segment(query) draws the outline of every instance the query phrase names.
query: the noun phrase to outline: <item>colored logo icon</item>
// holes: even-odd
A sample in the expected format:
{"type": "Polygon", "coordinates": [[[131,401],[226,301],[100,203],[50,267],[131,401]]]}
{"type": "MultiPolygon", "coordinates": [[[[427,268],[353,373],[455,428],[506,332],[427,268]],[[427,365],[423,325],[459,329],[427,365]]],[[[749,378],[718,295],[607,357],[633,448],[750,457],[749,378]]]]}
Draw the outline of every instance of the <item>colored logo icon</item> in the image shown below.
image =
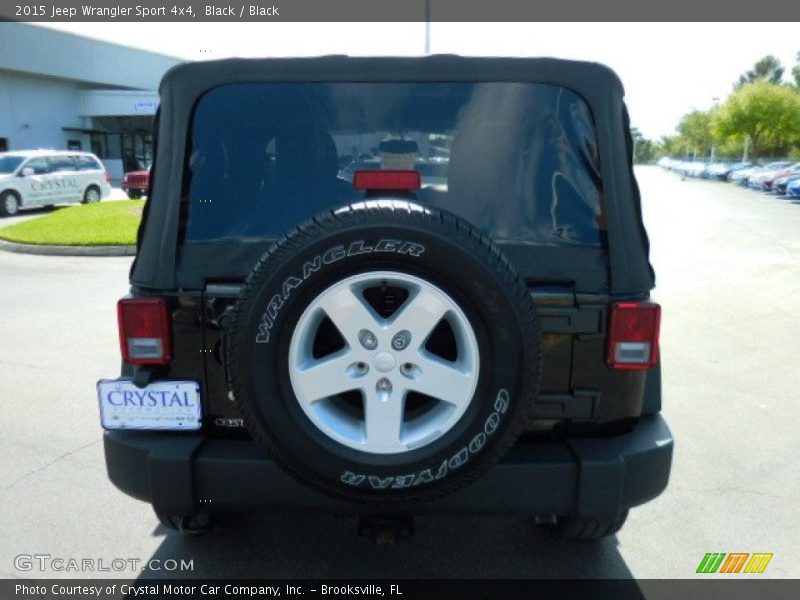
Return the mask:
{"type": "Polygon", "coordinates": [[[742,573],[747,574],[759,574],[764,572],[767,566],[773,557],[773,553],[706,553],[696,570],[696,573],[709,574],[717,573],[734,574],[742,573]]]}

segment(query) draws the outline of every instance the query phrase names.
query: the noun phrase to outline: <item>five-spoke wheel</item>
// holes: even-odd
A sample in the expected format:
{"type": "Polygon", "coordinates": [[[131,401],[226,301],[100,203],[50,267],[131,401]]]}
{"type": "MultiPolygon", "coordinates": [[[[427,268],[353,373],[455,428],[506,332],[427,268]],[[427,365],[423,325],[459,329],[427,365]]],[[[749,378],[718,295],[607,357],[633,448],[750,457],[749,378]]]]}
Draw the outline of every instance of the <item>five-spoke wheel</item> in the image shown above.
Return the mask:
{"type": "Polygon", "coordinates": [[[478,380],[479,356],[477,341],[468,319],[453,299],[438,287],[418,277],[398,272],[376,271],[353,276],[339,282],[322,292],[308,307],[299,319],[290,344],[289,371],[292,387],[303,411],[324,434],[348,447],[372,453],[398,453],[424,446],[448,432],[464,413],[472,400],[478,380]],[[369,298],[388,289],[403,302],[386,308],[370,304],[369,298]],[[338,343],[330,343],[332,327],[338,335],[338,343]]]}

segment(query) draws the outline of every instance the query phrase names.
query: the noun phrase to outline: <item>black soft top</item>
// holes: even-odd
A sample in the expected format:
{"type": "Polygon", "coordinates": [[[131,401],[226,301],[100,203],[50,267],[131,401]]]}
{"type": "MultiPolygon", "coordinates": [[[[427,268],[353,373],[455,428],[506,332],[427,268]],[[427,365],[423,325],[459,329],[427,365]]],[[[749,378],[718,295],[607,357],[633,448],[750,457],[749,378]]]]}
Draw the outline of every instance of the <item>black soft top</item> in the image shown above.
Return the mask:
{"type": "Polygon", "coordinates": [[[350,57],[337,55],[313,58],[238,59],[180,64],[166,72],[160,86],[160,105],[156,123],[156,156],[153,168],[151,193],[146,205],[137,241],[137,256],[131,271],[131,283],[138,287],[156,290],[171,290],[181,286],[176,278],[181,196],[192,115],[195,105],[207,91],[227,84],[257,82],[529,82],[550,84],[572,89],[586,100],[595,121],[603,185],[603,198],[609,249],[608,291],[622,294],[647,292],[654,287],[654,275],[648,259],[649,244],[642,222],[638,188],[632,172],[632,145],[622,83],[614,72],[601,64],[545,58],[478,58],[443,55],[423,57],[350,57]]]}

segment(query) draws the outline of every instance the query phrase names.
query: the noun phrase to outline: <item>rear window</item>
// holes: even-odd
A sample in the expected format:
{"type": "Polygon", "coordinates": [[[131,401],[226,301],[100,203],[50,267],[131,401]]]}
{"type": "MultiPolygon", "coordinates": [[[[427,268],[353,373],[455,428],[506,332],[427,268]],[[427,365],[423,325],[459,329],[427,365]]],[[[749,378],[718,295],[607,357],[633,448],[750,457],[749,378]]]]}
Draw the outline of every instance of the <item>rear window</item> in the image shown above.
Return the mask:
{"type": "Polygon", "coordinates": [[[88,156],[77,156],[77,165],[79,170],[101,170],[102,168],[98,161],[92,157],[88,156]]]}
{"type": "Polygon", "coordinates": [[[193,119],[185,196],[186,243],[247,238],[274,238],[320,210],[363,199],[365,192],[353,189],[352,178],[355,170],[414,169],[421,173],[422,187],[415,195],[420,202],[452,211],[482,229],[496,241],[601,246],[601,196],[600,171],[593,118],[584,100],[571,90],[552,85],[525,83],[248,83],[223,86],[209,92],[198,102],[193,119]]]}

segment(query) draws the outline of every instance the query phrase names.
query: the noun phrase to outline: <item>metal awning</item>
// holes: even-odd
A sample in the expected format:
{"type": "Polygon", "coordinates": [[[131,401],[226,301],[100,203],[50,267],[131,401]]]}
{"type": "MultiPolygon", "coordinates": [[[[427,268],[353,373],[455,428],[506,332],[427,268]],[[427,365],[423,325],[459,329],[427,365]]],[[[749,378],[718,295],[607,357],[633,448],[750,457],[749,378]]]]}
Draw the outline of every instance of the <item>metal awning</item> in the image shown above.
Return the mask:
{"type": "Polygon", "coordinates": [[[84,134],[101,134],[105,135],[108,134],[108,131],[103,129],[95,129],[72,127],[62,127],[62,131],[69,131],[76,132],[84,134]]]}

